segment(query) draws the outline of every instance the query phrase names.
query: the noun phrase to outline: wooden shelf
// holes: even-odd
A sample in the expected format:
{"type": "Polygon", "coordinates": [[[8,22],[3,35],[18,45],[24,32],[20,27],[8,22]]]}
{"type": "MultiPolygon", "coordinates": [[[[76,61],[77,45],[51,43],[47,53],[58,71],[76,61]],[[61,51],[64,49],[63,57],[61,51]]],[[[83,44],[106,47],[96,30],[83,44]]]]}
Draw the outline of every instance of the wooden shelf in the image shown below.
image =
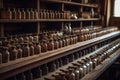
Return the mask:
{"type": "Polygon", "coordinates": [[[95,68],[95,70],[89,73],[81,79],[79,80],[96,80],[107,68],[108,70],[108,66],[109,67],[114,63],[116,59],[120,57],[120,47],[116,52],[112,53],[114,54],[109,57],[111,58],[106,59],[102,64],[95,68]]]}
{"type": "Polygon", "coordinates": [[[89,7],[93,7],[95,8],[100,7],[96,4],[86,4],[74,2],[66,1],[54,0],[40,0],[46,2],[58,3],[62,3],[71,5],[80,6],[89,7]]]}
{"type": "Polygon", "coordinates": [[[25,71],[39,66],[46,63],[54,60],[67,55],[80,50],[84,48],[95,44],[103,41],[114,37],[120,35],[120,31],[116,31],[118,32],[113,32],[100,37],[99,37],[89,40],[82,42],[80,42],[76,44],[68,46],[55,50],[44,53],[41,53],[41,54],[28,57],[16,60],[17,61],[10,61],[9,63],[5,63],[0,65],[0,80],[6,79],[8,77],[13,76],[17,74],[25,71]],[[5,76],[8,75],[7,77],[5,76]]]}
{"type": "Polygon", "coordinates": [[[81,21],[96,21],[101,19],[97,18],[91,18],[87,19],[82,18],[78,19],[35,19],[31,20],[33,19],[20,20],[16,20],[12,19],[14,20],[4,19],[0,19],[0,23],[21,23],[34,22],[68,22],[81,21]]]}
{"type": "MultiPolygon", "coordinates": [[[[77,61],[81,61],[82,59],[86,59],[85,58],[97,53],[98,52],[103,49],[109,46],[111,44],[108,44],[98,49],[93,52],[86,55],[82,57],[77,59],[78,60],[75,60],[71,63],[77,63],[77,61]]],[[[73,64],[69,63],[68,64],[63,66],[59,68],[54,72],[52,72],[47,75],[40,78],[34,80],[44,80],[44,77],[48,77],[56,73],[56,72],[60,72],[60,69],[66,70],[69,66],[73,66],[71,65],[73,64]]]]}

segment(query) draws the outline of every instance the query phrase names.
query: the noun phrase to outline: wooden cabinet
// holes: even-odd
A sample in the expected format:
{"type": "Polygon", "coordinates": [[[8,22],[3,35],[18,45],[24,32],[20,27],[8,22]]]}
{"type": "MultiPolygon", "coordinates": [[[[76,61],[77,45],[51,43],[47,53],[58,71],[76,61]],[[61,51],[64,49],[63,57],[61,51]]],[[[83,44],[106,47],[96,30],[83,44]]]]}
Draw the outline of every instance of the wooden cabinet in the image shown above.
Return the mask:
{"type": "MultiPolygon", "coordinates": [[[[47,77],[46,78],[50,76],[58,71],[62,68],[65,69],[72,63],[87,57],[93,54],[95,54],[96,50],[99,51],[105,48],[106,47],[107,49],[109,45],[114,46],[119,44],[119,40],[120,32],[117,28],[118,27],[113,27],[103,28],[101,24],[102,21],[101,16],[101,6],[100,0],[19,0],[21,1],[15,0],[1,0],[0,3],[0,58],[0,80],[46,80],[43,78],[47,77]],[[15,60],[8,60],[8,62],[6,62],[2,63],[2,57],[4,50],[7,46],[9,52],[9,47],[10,49],[13,44],[16,49],[20,51],[19,54],[15,60]],[[25,55],[21,55],[22,51],[22,49],[25,55]]],[[[15,54],[15,49],[14,52],[15,54]]],[[[83,79],[84,80],[84,76],[83,79]]]]}

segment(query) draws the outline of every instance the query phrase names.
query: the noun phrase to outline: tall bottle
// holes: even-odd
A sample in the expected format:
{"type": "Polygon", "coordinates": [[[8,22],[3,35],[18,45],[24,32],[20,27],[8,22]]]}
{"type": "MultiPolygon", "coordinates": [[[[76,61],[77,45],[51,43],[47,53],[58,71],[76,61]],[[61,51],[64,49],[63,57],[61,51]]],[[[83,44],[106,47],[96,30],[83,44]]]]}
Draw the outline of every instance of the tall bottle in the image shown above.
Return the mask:
{"type": "Polygon", "coordinates": [[[32,43],[29,44],[30,50],[30,56],[34,55],[35,54],[34,50],[35,52],[34,47],[32,43]]]}
{"type": "Polygon", "coordinates": [[[15,7],[12,12],[12,19],[16,19],[17,18],[16,9],[15,7]]]}
{"type": "Polygon", "coordinates": [[[25,8],[22,8],[21,12],[22,16],[21,14],[21,19],[26,19],[26,13],[24,9],[25,8]]]}

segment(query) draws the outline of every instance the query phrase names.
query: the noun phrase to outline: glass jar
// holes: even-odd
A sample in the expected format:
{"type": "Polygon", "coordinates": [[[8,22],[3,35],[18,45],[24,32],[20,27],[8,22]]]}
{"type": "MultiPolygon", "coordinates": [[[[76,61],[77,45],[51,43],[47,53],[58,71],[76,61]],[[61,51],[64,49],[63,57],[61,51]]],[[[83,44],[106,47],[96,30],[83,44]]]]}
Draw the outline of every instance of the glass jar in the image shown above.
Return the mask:
{"type": "Polygon", "coordinates": [[[17,51],[15,46],[12,46],[10,49],[10,60],[16,60],[17,59],[18,51],[17,51]]]}
{"type": "Polygon", "coordinates": [[[10,54],[8,50],[8,47],[3,47],[5,48],[1,48],[3,49],[2,56],[2,63],[5,63],[9,62],[10,58],[10,54]]]}

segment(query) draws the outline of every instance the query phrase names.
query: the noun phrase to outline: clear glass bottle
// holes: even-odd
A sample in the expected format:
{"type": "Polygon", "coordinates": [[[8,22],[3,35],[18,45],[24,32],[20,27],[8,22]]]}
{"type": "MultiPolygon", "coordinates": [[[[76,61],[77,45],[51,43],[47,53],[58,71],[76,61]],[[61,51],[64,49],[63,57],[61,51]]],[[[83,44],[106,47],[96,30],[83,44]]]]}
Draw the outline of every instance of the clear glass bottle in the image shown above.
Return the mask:
{"type": "Polygon", "coordinates": [[[9,7],[8,12],[8,17],[10,18],[7,18],[11,20],[12,18],[12,14],[13,16],[11,9],[9,7]]]}
{"type": "Polygon", "coordinates": [[[31,8],[30,11],[30,19],[38,19],[34,16],[36,15],[34,10],[31,8]]]}

